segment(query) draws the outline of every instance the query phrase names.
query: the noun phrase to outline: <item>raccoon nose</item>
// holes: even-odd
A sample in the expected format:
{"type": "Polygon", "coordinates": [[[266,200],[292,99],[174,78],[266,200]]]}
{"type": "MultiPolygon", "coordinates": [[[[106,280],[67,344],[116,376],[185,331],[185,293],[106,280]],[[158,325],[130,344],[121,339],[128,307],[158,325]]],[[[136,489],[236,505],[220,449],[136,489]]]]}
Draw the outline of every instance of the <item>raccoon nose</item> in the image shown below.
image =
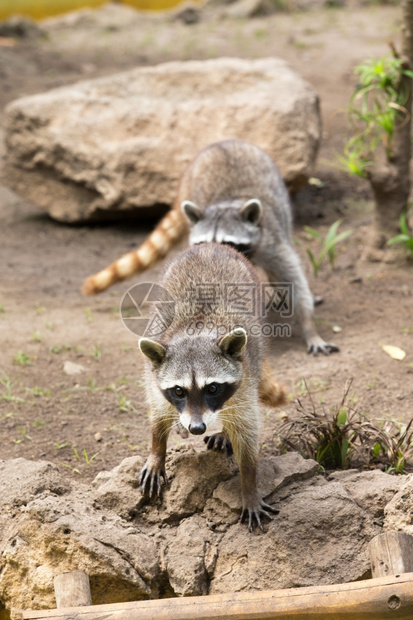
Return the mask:
{"type": "Polygon", "coordinates": [[[206,431],[206,427],[205,423],[201,422],[196,422],[189,425],[188,429],[192,434],[197,435],[201,435],[206,431]]]}

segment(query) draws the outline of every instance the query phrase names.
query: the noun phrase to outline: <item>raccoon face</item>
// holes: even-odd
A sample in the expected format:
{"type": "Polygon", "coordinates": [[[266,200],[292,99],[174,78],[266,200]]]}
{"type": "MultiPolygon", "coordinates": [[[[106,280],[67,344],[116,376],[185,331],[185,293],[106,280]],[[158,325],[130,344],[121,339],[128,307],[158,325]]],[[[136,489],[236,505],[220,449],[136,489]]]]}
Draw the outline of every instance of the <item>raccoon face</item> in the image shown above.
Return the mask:
{"type": "Polygon", "coordinates": [[[222,338],[218,343],[207,337],[183,337],[164,346],[157,342],[144,338],[139,341],[139,349],[152,362],[157,384],[166,400],[172,404],[178,413],[181,424],[192,434],[203,434],[217,419],[226,402],[231,398],[238,388],[242,378],[242,366],[241,361],[242,353],[247,341],[247,333],[241,328],[237,328],[222,338]]]}
{"type": "Polygon", "coordinates": [[[181,208],[191,228],[189,244],[194,245],[213,241],[229,245],[247,256],[254,251],[259,242],[261,236],[262,204],[258,199],[251,199],[244,203],[238,200],[211,205],[203,211],[193,202],[185,201],[181,204],[181,208]]]}

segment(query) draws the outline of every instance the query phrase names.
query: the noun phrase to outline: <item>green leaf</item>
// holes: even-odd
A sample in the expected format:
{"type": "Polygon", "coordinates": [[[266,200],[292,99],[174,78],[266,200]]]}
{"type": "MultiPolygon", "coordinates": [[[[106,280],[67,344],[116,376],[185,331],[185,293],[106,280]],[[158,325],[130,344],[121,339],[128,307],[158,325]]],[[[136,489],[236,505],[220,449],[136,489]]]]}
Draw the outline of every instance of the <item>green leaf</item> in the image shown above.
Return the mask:
{"type": "Polygon", "coordinates": [[[410,232],[407,220],[407,215],[408,214],[404,213],[400,216],[400,228],[402,233],[406,235],[410,238],[410,232]]]}
{"type": "Polygon", "coordinates": [[[335,240],[336,245],[338,243],[339,243],[347,238],[353,234],[353,230],[347,230],[349,231],[344,231],[338,235],[337,236],[335,240]]]}
{"type": "Polygon", "coordinates": [[[337,425],[339,426],[343,426],[346,424],[347,420],[347,411],[344,409],[343,409],[339,411],[337,415],[337,425]]]}
{"type": "Polygon", "coordinates": [[[341,463],[339,464],[343,465],[346,463],[349,452],[349,449],[350,443],[348,439],[344,437],[342,442],[341,453],[341,463]]]}
{"type": "Polygon", "coordinates": [[[304,230],[311,236],[316,239],[319,240],[321,239],[321,235],[318,232],[318,231],[308,226],[304,226],[304,230]]]}
{"type": "Polygon", "coordinates": [[[381,444],[378,442],[376,442],[373,447],[372,452],[372,457],[375,459],[377,459],[380,453],[381,449],[381,444]]]}
{"type": "Polygon", "coordinates": [[[339,227],[343,220],[339,219],[334,222],[330,227],[327,233],[325,238],[325,242],[326,242],[328,246],[334,239],[336,235],[338,227],[339,227]]]}
{"type": "Polygon", "coordinates": [[[407,235],[403,234],[399,235],[398,235],[388,240],[387,243],[388,246],[398,243],[402,243],[410,241],[410,239],[407,235]]]}
{"type": "Polygon", "coordinates": [[[312,265],[315,277],[316,276],[317,276],[319,268],[315,259],[314,256],[309,248],[307,248],[306,251],[312,265]]]}

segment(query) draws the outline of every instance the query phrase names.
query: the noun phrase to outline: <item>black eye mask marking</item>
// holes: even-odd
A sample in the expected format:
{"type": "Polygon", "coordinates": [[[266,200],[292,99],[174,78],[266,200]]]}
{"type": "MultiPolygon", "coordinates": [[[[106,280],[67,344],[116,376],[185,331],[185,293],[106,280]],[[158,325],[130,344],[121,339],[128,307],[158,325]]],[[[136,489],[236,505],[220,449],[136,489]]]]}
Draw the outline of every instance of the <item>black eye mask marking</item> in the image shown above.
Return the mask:
{"type": "Polygon", "coordinates": [[[165,390],[162,390],[164,397],[181,413],[185,408],[188,396],[187,391],[179,386],[174,386],[173,388],[169,388],[165,390]],[[182,391],[182,394],[179,392],[182,391]]]}
{"type": "Polygon", "coordinates": [[[233,383],[215,383],[210,385],[216,386],[216,390],[214,390],[212,394],[208,385],[203,388],[204,399],[207,406],[210,410],[215,411],[223,407],[224,403],[234,394],[238,386],[237,384],[233,383]]]}
{"type": "Polygon", "coordinates": [[[246,256],[250,255],[252,251],[252,247],[251,245],[243,244],[238,244],[231,242],[224,241],[223,244],[233,248],[245,256],[246,256]]]}
{"type": "Polygon", "coordinates": [[[179,396],[176,389],[180,386],[175,386],[162,391],[165,398],[181,413],[187,408],[189,412],[194,411],[201,412],[206,409],[215,411],[223,407],[224,403],[234,394],[238,386],[236,383],[214,383],[206,386],[201,390],[195,387],[188,391],[182,388],[183,394],[179,396]]]}

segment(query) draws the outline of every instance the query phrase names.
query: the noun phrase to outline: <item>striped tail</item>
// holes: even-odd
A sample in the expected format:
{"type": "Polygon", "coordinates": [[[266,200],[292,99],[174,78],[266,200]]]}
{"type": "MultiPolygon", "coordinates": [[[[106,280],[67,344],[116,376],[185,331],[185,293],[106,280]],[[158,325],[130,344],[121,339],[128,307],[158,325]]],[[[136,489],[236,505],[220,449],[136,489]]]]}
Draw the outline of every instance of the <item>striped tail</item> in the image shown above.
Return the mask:
{"type": "Polygon", "coordinates": [[[164,257],[170,250],[182,237],[187,230],[187,225],[186,220],[180,209],[172,208],[161,221],[145,242],[137,249],[124,255],[109,266],[103,270],[96,274],[91,276],[84,281],[82,288],[82,294],[87,295],[94,295],[105,290],[117,282],[121,281],[143,271],[152,266],[160,259],[164,257]]]}
{"type": "Polygon", "coordinates": [[[264,404],[273,407],[277,407],[286,404],[288,401],[286,390],[283,385],[272,378],[268,367],[264,362],[262,369],[261,379],[259,385],[259,399],[264,404]]]}

